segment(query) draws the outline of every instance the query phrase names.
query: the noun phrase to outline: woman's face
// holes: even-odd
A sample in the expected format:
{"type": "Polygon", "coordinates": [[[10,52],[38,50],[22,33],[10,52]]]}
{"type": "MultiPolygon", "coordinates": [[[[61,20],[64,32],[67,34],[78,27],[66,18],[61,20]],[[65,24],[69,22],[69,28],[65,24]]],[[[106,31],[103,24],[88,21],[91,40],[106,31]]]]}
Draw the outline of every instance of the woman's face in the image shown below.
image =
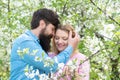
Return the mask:
{"type": "Polygon", "coordinates": [[[56,33],[55,34],[55,43],[57,50],[61,52],[62,51],[68,46],[68,32],[60,29],[57,29],[56,33]]]}

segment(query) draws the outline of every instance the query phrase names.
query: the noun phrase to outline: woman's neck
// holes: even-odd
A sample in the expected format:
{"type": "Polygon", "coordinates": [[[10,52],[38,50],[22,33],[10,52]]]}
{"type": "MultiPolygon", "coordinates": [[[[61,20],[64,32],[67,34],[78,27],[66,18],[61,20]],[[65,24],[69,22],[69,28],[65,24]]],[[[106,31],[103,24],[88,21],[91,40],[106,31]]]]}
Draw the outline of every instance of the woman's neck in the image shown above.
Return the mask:
{"type": "MultiPolygon", "coordinates": [[[[80,52],[77,50],[73,51],[73,52],[70,57],[71,58],[77,54],[78,53],[80,52]]],[[[55,55],[57,55],[61,52],[57,51],[59,52],[55,52],[55,55]]]]}

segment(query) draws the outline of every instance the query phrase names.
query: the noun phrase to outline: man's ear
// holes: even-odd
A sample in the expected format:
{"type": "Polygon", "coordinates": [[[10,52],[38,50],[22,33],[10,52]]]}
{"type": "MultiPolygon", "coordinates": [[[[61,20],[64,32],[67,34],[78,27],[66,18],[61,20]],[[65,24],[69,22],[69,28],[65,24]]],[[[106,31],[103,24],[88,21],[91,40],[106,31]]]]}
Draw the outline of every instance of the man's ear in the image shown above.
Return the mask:
{"type": "Polygon", "coordinates": [[[44,20],[40,20],[39,22],[39,26],[42,28],[45,28],[46,24],[44,20]]]}

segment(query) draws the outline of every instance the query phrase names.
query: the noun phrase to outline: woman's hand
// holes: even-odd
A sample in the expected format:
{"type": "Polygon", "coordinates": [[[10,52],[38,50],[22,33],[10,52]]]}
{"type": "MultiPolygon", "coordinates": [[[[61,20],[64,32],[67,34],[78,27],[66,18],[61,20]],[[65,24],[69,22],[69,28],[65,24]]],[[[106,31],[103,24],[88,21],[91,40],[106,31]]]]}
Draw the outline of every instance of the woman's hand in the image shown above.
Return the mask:
{"type": "Polygon", "coordinates": [[[81,80],[81,77],[78,71],[79,68],[77,68],[73,70],[70,70],[72,69],[68,66],[65,66],[63,71],[64,77],[65,79],[70,80],[81,80]],[[71,73],[71,71],[72,71],[72,72],[71,73]]]}
{"type": "Polygon", "coordinates": [[[79,73],[78,72],[78,68],[74,70],[74,80],[81,80],[81,77],[79,73]]]}

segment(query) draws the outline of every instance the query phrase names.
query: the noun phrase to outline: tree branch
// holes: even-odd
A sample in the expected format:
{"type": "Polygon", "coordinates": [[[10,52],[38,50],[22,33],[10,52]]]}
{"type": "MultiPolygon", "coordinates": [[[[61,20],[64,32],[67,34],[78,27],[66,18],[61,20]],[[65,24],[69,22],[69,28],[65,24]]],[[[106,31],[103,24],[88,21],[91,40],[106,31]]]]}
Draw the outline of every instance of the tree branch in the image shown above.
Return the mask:
{"type": "MultiPolygon", "coordinates": [[[[105,11],[104,11],[99,7],[91,0],[90,1],[93,5],[97,7],[97,9],[98,9],[106,15],[105,11]]],[[[108,18],[112,20],[114,22],[120,26],[120,22],[119,24],[115,19],[108,15],[108,18]]]]}
{"type": "Polygon", "coordinates": [[[105,49],[101,49],[101,50],[99,50],[93,54],[91,55],[81,63],[78,65],[80,66],[85,62],[89,60],[96,55],[102,50],[104,50],[105,49]]]}
{"type": "MultiPolygon", "coordinates": [[[[10,10],[10,0],[8,0],[8,14],[9,16],[10,10]]],[[[10,18],[8,15],[8,25],[10,26],[10,18]]]]}

